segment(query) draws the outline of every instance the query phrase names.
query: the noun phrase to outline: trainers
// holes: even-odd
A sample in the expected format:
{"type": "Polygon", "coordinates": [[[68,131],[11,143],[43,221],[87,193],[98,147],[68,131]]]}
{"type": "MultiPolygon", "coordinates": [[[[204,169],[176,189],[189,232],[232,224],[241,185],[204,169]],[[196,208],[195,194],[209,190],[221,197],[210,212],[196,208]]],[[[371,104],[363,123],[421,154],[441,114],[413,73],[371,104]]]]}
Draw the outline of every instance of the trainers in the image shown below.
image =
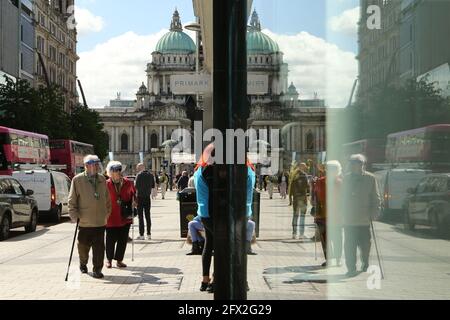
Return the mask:
{"type": "Polygon", "coordinates": [[[80,271],[82,274],[86,274],[88,273],[88,269],[86,265],[80,265],[80,271]]]}
{"type": "Polygon", "coordinates": [[[149,240],[151,240],[151,235],[147,235],[146,239],[149,240]]]}
{"type": "Polygon", "coordinates": [[[209,293],[214,293],[214,283],[210,283],[208,286],[206,291],[209,293]]]}
{"type": "Polygon", "coordinates": [[[104,276],[102,272],[94,272],[93,274],[93,278],[100,279],[104,278],[104,276]]]}
{"type": "Polygon", "coordinates": [[[138,240],[145,240],[144,236],[139,236],[135,239],[138,240]]]}
{"type": "Polygon", "coordinates": [[[112,262],[111,261],[107,261],[105,264],[106,268],[111,269],[112,267],[112,262]]]}

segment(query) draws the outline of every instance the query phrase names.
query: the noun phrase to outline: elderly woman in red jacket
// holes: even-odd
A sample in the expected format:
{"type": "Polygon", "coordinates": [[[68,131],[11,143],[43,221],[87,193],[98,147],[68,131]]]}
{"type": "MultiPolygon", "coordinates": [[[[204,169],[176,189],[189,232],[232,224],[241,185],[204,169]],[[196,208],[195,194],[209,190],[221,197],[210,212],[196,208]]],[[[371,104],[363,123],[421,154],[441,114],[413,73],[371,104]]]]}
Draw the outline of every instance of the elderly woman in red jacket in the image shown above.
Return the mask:
{"type": "Polygon", "coordinates": [[[107,187],[110,194],[112,205],[112,211],[107,223],[106,232],[106,255],[107,257],[106,268],[112,268],[112,260],[117,260],[117,268],[126,268],[127,266],[123,261],[127,245],[129,230],[132,223],[132,208],[135,207],[135,197],[136,191],[133,183],[122,176],[123,168],[122,163],[115,161],[111,161],[107,167],[107,173],[110,178],[107,182],[107,187]]]}

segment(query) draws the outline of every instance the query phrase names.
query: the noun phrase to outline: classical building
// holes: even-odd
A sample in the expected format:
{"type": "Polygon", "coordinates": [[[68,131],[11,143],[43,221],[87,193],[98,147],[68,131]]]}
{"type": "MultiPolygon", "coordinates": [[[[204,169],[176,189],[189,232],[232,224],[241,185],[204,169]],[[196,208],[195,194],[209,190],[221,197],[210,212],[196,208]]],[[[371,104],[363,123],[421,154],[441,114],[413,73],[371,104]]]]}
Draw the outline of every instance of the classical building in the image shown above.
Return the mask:
{"type": "MultiPolygon", "coordinates": [[[[173,160],[168,158],[166,150],[173,131],[179,128],[186,129],[192,132],[195,120],[202,120],[203,115],[197,106],[201,106],[206,110],[212,108],[207,92],[203,95],[175,94],[171,89],[171,76],[193,75],[196,70],[197,54],[199,54],[199,69],[204,74],[209,74],[207,50],[203,47],[207,44],[205,38],[199,36],[201,46],[198,53],[195,42],[184,32],[178,11],[174,11],[170,31],[161,38],[152,54],[152,60],[146,67],[147,80],[137,91],[134,106],[130,106],[132,101],[111,100],[111,105],[98,110],[110,138],[110,149],[115,159],[133,167],[144,158],[144,162],[153,170],[159,171],[162,166],[173,160]]],[[[261,31],[261,23],[255,10],[251,17],[247,38],[250,115],[248,122],[248,127],[256,130],[258,140],[265,140],[279,150],[281,166],[288,167],[294,155],[297,160],[315,159],[318,153],[325,150],[325,124],[326,112],[325,101],[318,99],[300,101],[298,92],[293,83],[289,86],[288,77],[288,66],[283,59],[283,53],[276,42],[261,31]],[[275,142],[270,139],[273,130],[279,130],[281,136],[275,142]]]]}
{"type": "Polygon", "coordinates": [[[47,86],[47,81],[43,66],[44,65],[47,73],[48,81],[61,87],[65,96],[66,103],[65,106],[66,111],[70,111],[78,102],[76,68],[76,64],[79,59],[76,51],[77,37],[77,32],[74,26],[71,25],[73,21],[73,11],[70,10],[74,4],[74,0],[34,0],[35,34],[36,51],[35,52],[35,86],[47,86]]]}

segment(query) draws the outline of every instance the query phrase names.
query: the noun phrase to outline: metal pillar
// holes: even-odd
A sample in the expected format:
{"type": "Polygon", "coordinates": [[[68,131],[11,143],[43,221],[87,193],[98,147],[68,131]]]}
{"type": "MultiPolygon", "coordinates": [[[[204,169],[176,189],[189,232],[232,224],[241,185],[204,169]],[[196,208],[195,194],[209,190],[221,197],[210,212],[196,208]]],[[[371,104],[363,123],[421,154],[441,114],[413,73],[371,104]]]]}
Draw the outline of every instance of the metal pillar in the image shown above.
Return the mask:
{"type": "MultiPolygon", "coordinates": [[[[214,294],[215,300],[247,300],[246,286],[247,276],[246,232],[247,221],[246,214],[246,192],[247,170],[245,164],[238,165],[236,160],[237,154],[236,146],[227,146],[225,142],[223,147],[224,161],[228,152],[234,148],[235,164],[216,165],[214,171],[213,201],[214,239],[215,245],[214,252],[215,289],[214,294]]],[[[246,43],[247,21],[247,0],[237,0],[231,1],[213,0],[214,76],[213,107],[213,122],[214,128],[220,130],[225,138],[227,129],[247,129],[247,120],[249,116],[249,108],[247,98],[247,52],[246,43]]]]}

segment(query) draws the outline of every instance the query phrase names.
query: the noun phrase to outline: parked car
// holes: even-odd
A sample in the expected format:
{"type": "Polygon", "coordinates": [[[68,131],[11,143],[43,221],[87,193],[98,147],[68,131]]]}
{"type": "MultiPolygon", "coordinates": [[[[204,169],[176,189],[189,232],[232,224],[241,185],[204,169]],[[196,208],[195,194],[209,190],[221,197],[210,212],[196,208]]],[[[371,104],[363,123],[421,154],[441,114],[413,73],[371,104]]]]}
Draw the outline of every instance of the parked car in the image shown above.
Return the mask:
{"type": "Polygon", "coordinates": [[[430,170],[410,169],[390,169],[386,170],[378,171],[374,173],[377,179],[380,193],[382,197],[382,204],[381,219],[388,220],[397,217],[401,217],[403,214],[405,200],[408,195],[407,189],[414,188],[421,179],[432,172],[430,170]]]}
{"type": "Polygon", "coordinates": [[[422,225],[429,226],[433,228],[437,236],[445,236],[449,234],[450,228],[450,173],[442,174],[431,174],[421,180],[416,187],[408,190],[409,195],[406,200],[405,207],[404,223],[406,228],[410,230],[414,229],[416,225],[422,225]]]}
{"type": "Polygon", "coordinates": [[[30,233],[35,231],[38,218],[38,210],[37,201],[32,196],[34,191],[30,190],[25,190],[21,184],[15,179],[10,176],[0,176],[0,241],[8,239],[10,230],[21,227],[25,227],[25,231],[30,233]]]}
{"type": "Polygon", "coordinates": [[[68,214],[68,199],[71,183],[69,178],[65,173],[48,170],[26,170],[24,171],[17,171],[13,172],[13,177],[17,179],[25,188],[30,189],[34,191],[34,197],[37,201],[40,212],[39,213],[39,217],[49,217],[55,222],[59,222],[62,216],[68,214]]]}

